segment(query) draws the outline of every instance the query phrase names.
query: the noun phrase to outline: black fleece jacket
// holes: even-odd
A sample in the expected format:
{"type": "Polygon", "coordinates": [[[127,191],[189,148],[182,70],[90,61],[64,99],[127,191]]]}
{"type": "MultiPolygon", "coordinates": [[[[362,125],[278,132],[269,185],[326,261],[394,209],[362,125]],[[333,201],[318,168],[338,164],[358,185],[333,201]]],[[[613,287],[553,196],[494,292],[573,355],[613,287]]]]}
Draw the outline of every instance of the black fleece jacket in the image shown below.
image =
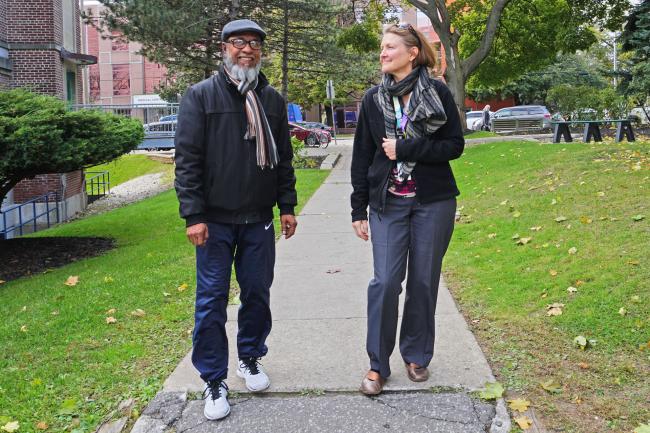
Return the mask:
{"type": "MultiPolygon", "coordinates": [[[[440,81],[432,79],[442,102],[447,116],[447,122],[433,134],[422,137],[402,139],[397,140],[396,151],[398,160],[416,162],[412,175],[417,187],[416,196],[419,203],[427,203],[449,199],[459,194],[449,161],[460,157],[463,152],[465,144],[459,115],[451,93],[447,86],[440,81]]],[[[376,103],[373,96],[378,91],[378,87],[373,87],[364,95],[354,139],[351,172],[353,191],[351,195],[352,221],[368,220],[367,207],[369,206],[381,213],[384,209],[387,190],[389,173],[395,162],[388,159],[382,147],[383,138],[386,137],[383,113],[376,103]]]]}
{"type": "Polygon", "coordinates": [[[255,140],[244,140],[247,127],[247,118],[245,112],[245,99],[222,71],[191,87],[182,99],[179,112],[175,141],[176,180],[175,185],[180,207],[180,216],[185,219],[187,226],[204,222],[241,224],[269,221],[273,218],[272,208],[277,204],[281,214],[293,214],[297,201],[294,171],[292,165],[293,154],[289,136],[286,105],[280,94],[269,85],[267,80],[261,73],[255,90],[265,111],[279,153],[279,165],[273,169],[261,168],[257,166],[255,140]]]}

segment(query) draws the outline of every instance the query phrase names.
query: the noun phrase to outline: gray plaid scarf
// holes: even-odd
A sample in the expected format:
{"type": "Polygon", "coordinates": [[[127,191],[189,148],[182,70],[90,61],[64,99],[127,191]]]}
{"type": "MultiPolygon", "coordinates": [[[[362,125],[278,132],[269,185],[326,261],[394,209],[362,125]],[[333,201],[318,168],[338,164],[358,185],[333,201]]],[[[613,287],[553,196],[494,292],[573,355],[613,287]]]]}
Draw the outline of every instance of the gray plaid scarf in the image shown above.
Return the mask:
{"type": "MultiPolygon", "coordinates": [[[[404,110],[409,120],[407,123],[405,133],[406,137],[420,137],[432,134],[447,122],[447,118],[443,105],[426,68],[419,66],[412,70],[410,74],[399,82],[395,83],[393,76],[389,74],[384,74],[379,90],[374,96],[375,101],[383,112],[385,123],[385,130],[387,138],[395,139],[397,135],[397,121],[393,104],[393,96],[400,96],[412,92],[408,104],[404,110]]],[[[399,180],[407,180],[415,166],[415,162],[405,162],[397,163],[399,180]]]]}
{"type": "Polygon", "coordinates": [[[256,139],[257,161],[257,165],[263,169],[267,167],[272,169],[278,165],[279,158],[275,141],[273,136],[266,116],[262,104],[254,90],[257,85],[257,81],[250,83],[241,82],[235,78],[225,66],[223,69],[229,79],[237,88],[240,93],[246,97],[246,112],[248,123],[245,139],[256,139]]]}

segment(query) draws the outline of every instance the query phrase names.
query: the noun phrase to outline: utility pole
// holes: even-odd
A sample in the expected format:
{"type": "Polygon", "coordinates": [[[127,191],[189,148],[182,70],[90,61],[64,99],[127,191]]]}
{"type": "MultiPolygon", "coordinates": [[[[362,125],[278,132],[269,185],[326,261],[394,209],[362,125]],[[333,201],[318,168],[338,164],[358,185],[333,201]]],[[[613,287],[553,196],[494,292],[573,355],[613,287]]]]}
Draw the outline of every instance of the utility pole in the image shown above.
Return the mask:
{"type": "Polygon", "coordinates": [[[332,117],[334,136],[335,145],[338,145],[337,140],[336,123],[334,115],[334,104],[335,92],[333,82],[333,80],[327,80],[326,89],[326,96],[330,101],[332,117]]]}

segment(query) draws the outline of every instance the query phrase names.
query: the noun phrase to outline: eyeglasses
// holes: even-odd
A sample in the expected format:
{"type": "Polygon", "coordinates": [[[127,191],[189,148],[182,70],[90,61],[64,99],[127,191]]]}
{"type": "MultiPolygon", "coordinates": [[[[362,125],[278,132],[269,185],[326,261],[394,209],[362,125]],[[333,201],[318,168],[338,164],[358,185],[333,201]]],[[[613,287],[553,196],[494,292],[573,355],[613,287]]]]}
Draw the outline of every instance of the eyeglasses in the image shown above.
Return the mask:
{"type": "Polygon", "coordinates": [[[236,49],[243,49],[248,44],[253,50],[259,50],[263,47],[263,43],[261,40],[255,39],[248,41],[244,39],[239,38],[235,38],[224,42],[229,43],[233,45],[236,49]]]}
{"type": "Polygon", "coordinates": [[[411,24],[407,23],[403,23],[399,24],[394,25],[400,29],[404,30],[408,30],[416,39],[418,44],[418,47],[421,47],[421,41],[417,33],[411,24]]]}

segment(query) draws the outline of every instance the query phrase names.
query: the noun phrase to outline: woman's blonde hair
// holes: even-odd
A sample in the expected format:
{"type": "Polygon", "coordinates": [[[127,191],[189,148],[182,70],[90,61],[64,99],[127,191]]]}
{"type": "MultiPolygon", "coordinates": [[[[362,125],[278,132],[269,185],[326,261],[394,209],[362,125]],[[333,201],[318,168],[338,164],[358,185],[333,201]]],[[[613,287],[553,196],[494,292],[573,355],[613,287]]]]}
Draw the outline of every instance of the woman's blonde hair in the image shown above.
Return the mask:
{"type": "Polygon", "coordinates": [[[417,47],[419,50],[418,56],[413,60],[413,66],[426,66],[433,72],[438,71],[438,62],[435,50],[431,43],[426,39],[425,35],[410,24],[406,23],[389,25],[384,28],[383,34],[391,33],[400,37],[407,47],[417,47]]]}

